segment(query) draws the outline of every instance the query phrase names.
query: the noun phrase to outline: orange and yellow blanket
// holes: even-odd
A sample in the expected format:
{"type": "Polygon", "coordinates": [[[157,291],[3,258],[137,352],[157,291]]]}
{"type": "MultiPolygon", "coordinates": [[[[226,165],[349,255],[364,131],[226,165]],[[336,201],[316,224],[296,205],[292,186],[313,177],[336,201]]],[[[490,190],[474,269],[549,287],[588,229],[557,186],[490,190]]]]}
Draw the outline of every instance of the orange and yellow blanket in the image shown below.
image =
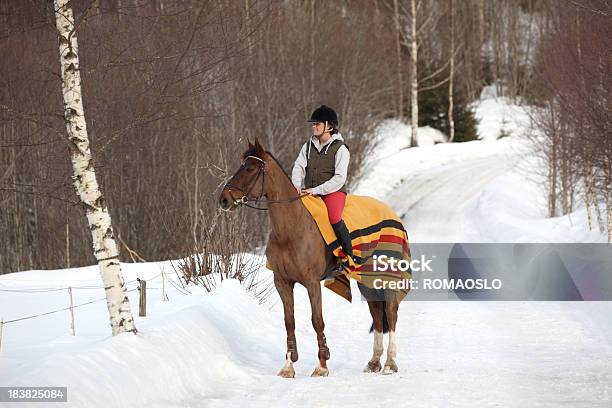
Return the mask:
{"type": "MultiPolygon", "coordinates": [[[[367,260],[361,265],[356,265],[349,259],[350,267],[341,274],[325,280],[324,286],[350,301],[352,300],[349,277],[371,289],[375,289],[375,279],[381,279],[387,281],[409,280],[412,274],[408,271],[380,271],[380,261],[377,264],[379,271],[374,270],[374,256],[379,257],[385,255],[390,258],[410,262],[410,249],[406,231],[400,218],[385,204],[373,198],[365,196],[348,195],[342,217],[350,233],[354,254],[367,260]]],[[[345,257],[331,225],[328,219],[326,206],[321,198],[316,196],[304,196],[301,200],[314,219],[327,245],[337,257],[345,257]]],[[[397,294],[399,301],[407,294],[408,290],[398,289],[397,294]]],[[[376,284],[380,287],[380,281],[376,284]]]]}

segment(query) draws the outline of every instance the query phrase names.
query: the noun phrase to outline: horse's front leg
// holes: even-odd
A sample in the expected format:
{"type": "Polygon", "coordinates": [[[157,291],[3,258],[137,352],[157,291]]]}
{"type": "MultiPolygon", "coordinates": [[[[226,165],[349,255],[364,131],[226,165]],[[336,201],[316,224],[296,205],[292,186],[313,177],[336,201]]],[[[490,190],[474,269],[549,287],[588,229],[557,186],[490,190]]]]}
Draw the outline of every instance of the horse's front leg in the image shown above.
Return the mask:
{"type": "Polygon", "coordinates": [[[330,358],[330,354],[324,333],[324,324],[322,312],[321,288],[318,280],[308,284],[307,288],[310,300],[312,312],[312,323],[317,335],[319,364],[312,374],[313,377],[318,376],[329,376],[329,371],[325,362],[330,358]]]}
{"type": "Polygon", "coordinates": [[[287,341],[286,362],[282,369],[279,371],[278,375],[285,378],[295,378],[295,371],[292,364],[298,360],[298,356],[295,333],[294,302],[294,293],[293,295],[294,282],[290,282],[282,278],[275,276],[274,280],[275,286],[283,303],[284,313],[284,318],[287,335],[287,341]]]}

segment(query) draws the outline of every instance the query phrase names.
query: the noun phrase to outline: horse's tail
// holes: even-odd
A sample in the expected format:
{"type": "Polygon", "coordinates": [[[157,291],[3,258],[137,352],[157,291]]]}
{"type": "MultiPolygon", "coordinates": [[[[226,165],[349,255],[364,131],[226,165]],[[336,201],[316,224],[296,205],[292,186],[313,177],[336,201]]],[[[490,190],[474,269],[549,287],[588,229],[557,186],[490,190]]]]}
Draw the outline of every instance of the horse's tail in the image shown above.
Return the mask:
{"type": "MultiPolygon", "coordinates": [[[[383,333],[388,333],[389,331],[389,326],[386,314],[386,302],[384,302],[385,304],[383,308],[383,333]]],[[[374,322],[372,322],[372,324],[370,328],[369,333],[372,333],[374,330],[374,322]]]]}

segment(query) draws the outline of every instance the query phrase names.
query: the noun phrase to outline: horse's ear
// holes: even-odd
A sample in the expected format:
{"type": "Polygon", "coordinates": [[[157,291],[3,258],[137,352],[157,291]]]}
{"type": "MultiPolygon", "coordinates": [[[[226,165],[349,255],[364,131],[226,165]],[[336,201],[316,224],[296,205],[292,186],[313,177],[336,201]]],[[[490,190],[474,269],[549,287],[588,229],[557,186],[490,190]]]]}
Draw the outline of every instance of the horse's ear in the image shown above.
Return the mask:
{"type": "Polygon", "coordinates": [[[255,150],[257,155],[263,158],[263,156],[265,153],[265,151],[261,145],[258,140],[258,138],[255,138],[255,146],[254,144],[255,150]]]}
{"type": "Polygon", "coordinates": [[[252,149],[254,146],[248,138],[247,137],[248,147],[250,149],[252,149]]]}

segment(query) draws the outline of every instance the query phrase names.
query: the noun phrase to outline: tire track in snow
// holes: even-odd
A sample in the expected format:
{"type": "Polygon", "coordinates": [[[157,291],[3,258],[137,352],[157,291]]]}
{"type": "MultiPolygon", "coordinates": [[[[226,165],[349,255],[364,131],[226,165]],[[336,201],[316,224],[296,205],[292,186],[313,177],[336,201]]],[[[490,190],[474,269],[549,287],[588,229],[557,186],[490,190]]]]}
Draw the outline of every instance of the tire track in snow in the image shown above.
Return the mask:
{"type": "Polygon", "coordinates": [[[468,160],[464,162],[447,165],[425,170],[407,177],[395,188],[389,199],[389,203],[400,215],[406,226],[411,242],[461,242],[463,235],[463,211],[466,204],[472,199],[494,178],[510,170],[514,165],[514,157],[506,155],[496,155],[491,157],[468,160]]]}

